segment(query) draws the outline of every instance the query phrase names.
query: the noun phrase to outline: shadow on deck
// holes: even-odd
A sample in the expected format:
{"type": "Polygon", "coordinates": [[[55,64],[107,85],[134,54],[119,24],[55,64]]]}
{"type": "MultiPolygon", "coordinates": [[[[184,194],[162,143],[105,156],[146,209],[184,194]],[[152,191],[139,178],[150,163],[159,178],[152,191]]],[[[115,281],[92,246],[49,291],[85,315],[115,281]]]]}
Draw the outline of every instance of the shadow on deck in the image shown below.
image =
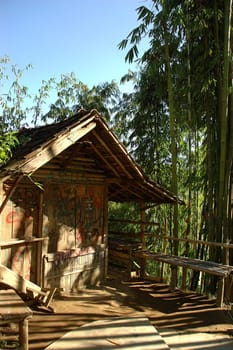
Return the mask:
{"type": "Polygon", "coordinates": [[[55,310],[54,314],[43,312],[39,310],[35,310],[32,320],[29,323],[29,339],[30,349],[42,350],[51,343],[58,339],[66,333],[82,325],[90,322],[114,317],[133,316],[137,315],[146,316],[157,329],[161,331],[195,332],[218,333],[233,334],[233,326],[229,311],[215,307],[215,300],[209,300],[204,296],[193,293],[184,293],[178,290],[171,293],[167,285],[146,281],[130,281],[132,282],[121,281],[113,277],[109,277],[104,285],[96,288],[81,291],[77,294],[57,297],[55,297],[52,304],[55,310]]]}

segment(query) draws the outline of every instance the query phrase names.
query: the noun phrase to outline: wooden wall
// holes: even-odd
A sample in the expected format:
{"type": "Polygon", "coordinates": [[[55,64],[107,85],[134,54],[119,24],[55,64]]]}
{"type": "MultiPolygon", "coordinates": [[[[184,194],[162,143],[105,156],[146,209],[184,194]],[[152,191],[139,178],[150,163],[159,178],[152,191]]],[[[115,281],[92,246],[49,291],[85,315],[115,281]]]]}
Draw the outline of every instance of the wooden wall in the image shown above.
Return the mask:
{"type": "MultiPolygon", "coordinates": [[[[32,281],[36,281],[37,277],[37,270],[35,262],[37,258],[37,250],[34,244],[16,244],[17,242],[30,241],[32,237],[38,237],[39,209],[39,190],[34,186],[27,183],[21,183],[16,189],[12,196],[7,202],[1,214],[1,242],[5,243],[1,250],[1,263],[18,273],[25,278],[29,279],[32,281]],[[7,241],[10,245],[6,245],[7,241]]],[[[12,184],[4,184],[2,193],[7,193],[11,185],[12,184]]]]}
{"type": "Polygon", "coordinates": [[[78,247],[100,244],[102,242],[103,232],[103,186],[97,185],[77,184],[73,185],[69,184],[51,184],[45,186],[44,196],[43,219],[43,229],[42,227],[43,236],[47,236],[49,238],[47,252],[50,253],[78,247]]]}
{"type": "Polygon", "coordinates": [[[104,185],[96,184],[46,184],[44,193],[43,220],[42,232],[43,236],[49,238],[44,242],[43,253],[43,283],[45,287],[56,287],[70,291],[78,288],[89,283],[93,285],[99,282],[103,273],[104,262],[103,247],[101,250],[104,234],[104,215],[103,211],[104,207],[104,185]],[[89,278],[92,274],[96,278],[89,278]],[[86,275],[84,280],[84,270],[86,275]]]}
{"type": "MultiPolygon", "coordinates": [[[[1,263],[17,272],[24,277],[38,284],[50,287],[56,286],[69,291],[77,289],[82,285],[99,283],[104,274],[105,247],[104,240],[106,233],[106,200],[106,186],[102,183],[93,184],[83,183],[42,183],[43,190],[27,180],[20,183],[11,197],[7,202],[1,215],[1,263]]],[[[8,193],[11,183],[5,184],[1,194],[8,193]]]]}
{"type": "Polygon", "coordinates": [[[44,277],[43,286],[47,288],[55,287],[69,293],[73,293],[85,287],[98,285],[104,279],[104,265],[105,249],[104,245],[100,245],[93,247],[86,247],[54,253],[45,254],[43,258],[43,272],[44,277]]]}

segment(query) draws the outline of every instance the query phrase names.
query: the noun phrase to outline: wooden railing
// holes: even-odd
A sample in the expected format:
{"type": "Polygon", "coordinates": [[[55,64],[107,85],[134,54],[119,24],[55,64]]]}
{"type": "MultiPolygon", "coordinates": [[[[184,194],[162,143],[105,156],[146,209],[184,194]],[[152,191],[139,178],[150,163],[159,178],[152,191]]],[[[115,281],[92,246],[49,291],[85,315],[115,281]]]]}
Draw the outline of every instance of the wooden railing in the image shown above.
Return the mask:
{"type": "MultiPolygon", "coordinates": [[[[195,248],[198,246],[217,247],[224,250],[224,255],[223,253],[224,261],[221,262],[226,265],[230,265],[230,250],[233,249],[233,244],[229,242],[214,242],[195,239],[178,237],[180,238],[161,234],[157,234],[154,232],[148,231],[143,232],[143,234],[146,238],[150,236],[161,243],[159,246],[162,246],[162,253],[171,253],[167,251],[169,247],[168,242],[173,243],[171,242],[177,241],[180,243],[188,243],[192,244],[195,248]]],[[[129,232],[109,231],[109,237],[114,236],[118,238],[133,241],[134,239],[137,243],[141,239],[142,233],[140,232],[129,232]]],[[[127,220],[110,220],[112,221],[129,223],[134,223],[139,224],[139,221],[127,220]]],[[[146,222],[145,225],[158,226],[158,223],[150,223],[146,222]]]]}
{"type": "MultiPolygon", "coordinates": [[[[229,263],[230,249],[233,249],[233,244],[229,243],[207,242],[202,240],[198,240],[186,238],[179,238],[163,235],[153,235],[154,240],[161,240],[159,245],[163,249],[154,250],[153,252],[144,250],[141,244],[131,241],[133,240],[127,241],[123,233],[114,232],[114,239],[109,239],[109,261],[120,261],[127,269],[128,278],[131,278],[132,269],[133,267],[132,263],[139,263],[140,276],[144,278],[152,278],[145,272],[146,261],[154,261],[157,265],[159,262],[159,274],[158,276],[160,281],[164,281],[164,264],[169,267],[170,273],[166,268],[166,283],[170,280],[170,287],[172,291],[177,287],[181,287],[184,291],[190,283],[191,274],[187,274],[187,269],[194,271],[211,275],[217,277],[216,282],[216,304],[221,307],[224,305],[224,301],[230,302],[233,297],[232,292],[233,276],[233,267],[229,263]],[[197,259],[192,256],[177,256],[167,253],[168,242],[175,241],[192,244],[195,246],[200,245],[216,247],[223,249],[225,249],[224,256],[226,261],[218,263],[207,260],[197,259]],[[118,235],[119,240],[116,239],[118,235]]],[[[138,241],[139,234],[134,234],[138,241]]],[[[201,280],[201,291],[203,286],[202,284],[203,280],[201,280]]],[[[133,232],[130,237],[133,238],[133,232]]],[[[127,232],[127,237],[130,235],[127,232]]]]}
{"type": "Polygon", "coordinates": [[[171,236],[163,235],[153,235],[154,238],[162,241],[163,243],[163,252],[166,253],[167,251],[167,242],[170,241],[175,241],[193,244],[195,248],[199,245],[203,245],[209,247],[216,247],[224,249],[224,255],[223,253],[224,259],[226,261],[222,261],[222,263],[226,265],[230,265],[230,250],[233,249],[233,244],[229,242],[222,243],[218,242],[213,242],[209,241],[199,240],[187,238],[179,238],[171,236]]]}
{"type": "MultiPolygon", "coordinates": [[[[165,265],[170,267],[181,266],[182,259],[188,260],[187,267],[191,270],[201,271],[205,273],[206,265],[208,264],[217,265],[216,269],[226,264],[232,272],[233,244],[230,242],[215,242],[198,239],[194,239],[187,237],[179,237],[179,238],[160,233],[161,231],[161,227],[156,233],[153,229],[150,231],[146,229],[149,227],[159,226],[158,223],[154,223],[130,220],[111,220],[111,222],[130,223],[137,225],[142,225],[146,228],[141,232],[141,227],[135,226],[138,227],[137,232],[128,232],[110,231],[108,236],[117,239],[124,240],[128,243],[141,243],[149,241],[154,243],[154,247],[149,248],[142,244],[142,250],[138,249],[139,255],[132,247],[132,251],[122,251],[121,254],[124,254],[124,261],[128,263],[128,271],[131,267],[130,260],[141,257],[139,264],[141,265],[140,272],[141,276],[146,271],[141,267],[146,266],[145,261],[150,260],[150,261],[154,260],[156,264],[154,269],[157,271],[159,279],[164,281],[164,275],[168,280],[170,274],[168,268],[165,269],[165,265]],[[168,264],[166,264],[157,256],[161,253],[165,255],[167,259],[172,259],[172,257],[177,260],[175,265],[174,260],[169,260],[168,264]],[[214,249],[219,250],[218,254],[221,259],[221,261],[214,262],[215,259],[211,258],[214,249]],[[176,241],[179,246],[179,256],[173,256],[173,245],[176,241]],[[196,261],[196,257],[200,264],[199,269],[195,267],[196,261]],[[153,260],[146,252],[146,251],[154,254],[153,260]],[[197,250],[201,253],[203,254],[197,254],[197,250]],[[157,264],[160,260],[159,266],[157,264]]],[[[222,287],[218,288],[219,292],[217,297],[219,305],[222,304],[224,296],[224,285],[226,281],[227,299],[229,300],[233,300],[233,294],[232,290],[233,286],[233,277],[231,272],[228,273],[230,279],[225,281],[225,277],[222,277],[222,287]]],[[[190,280],[193,276],[193,273],[187,275],[184,266],[182,269],[182,274],[177,275],[182,276],[182,280],[179,276],[179,282],[184,286],[184,280],[189,286],[190,280]]],[[[202,275],[199,286],[200,291],[204,291],[204,279],[202,275]]],[[[208,270],[208,273],[214,275],[216,271],[208,270]]],[[[113,260],[117,257],[113,256],[113,260]]],[[[122,256],[118,256],[119,260],[122,256]]]]}

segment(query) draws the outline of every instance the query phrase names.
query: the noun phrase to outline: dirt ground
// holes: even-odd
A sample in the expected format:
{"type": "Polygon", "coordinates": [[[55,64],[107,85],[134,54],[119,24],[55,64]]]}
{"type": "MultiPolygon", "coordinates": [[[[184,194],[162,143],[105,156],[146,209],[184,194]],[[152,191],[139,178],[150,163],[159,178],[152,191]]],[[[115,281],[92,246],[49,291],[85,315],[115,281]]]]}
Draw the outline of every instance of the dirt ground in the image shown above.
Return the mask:
{"type": "Polygon", "coordinates": [[[233,319],[227,309],[220,309],[215,306],[215,301],[207,299],[207,297],[190,292],[184,293],[178,290],[172,293],[169,291],[168,286],[160,283],[145,281],[138,281],[124,282],[114,278],[108,278],[103,286],[85,290],[74,295],[65,295],[54,298],[51,305],[54,309],[54,313],[49,313],[44,310],[33,310],[33,316],[29,323],[29,350],[36,349],[41,350],[68,332],[86,323],[103,319],[122,316],[127,316],[139,314],[148,317],[150,321],[159,331],[164,332],[171,330],[190,332],[218,333],[233,335],[233,319]]]}

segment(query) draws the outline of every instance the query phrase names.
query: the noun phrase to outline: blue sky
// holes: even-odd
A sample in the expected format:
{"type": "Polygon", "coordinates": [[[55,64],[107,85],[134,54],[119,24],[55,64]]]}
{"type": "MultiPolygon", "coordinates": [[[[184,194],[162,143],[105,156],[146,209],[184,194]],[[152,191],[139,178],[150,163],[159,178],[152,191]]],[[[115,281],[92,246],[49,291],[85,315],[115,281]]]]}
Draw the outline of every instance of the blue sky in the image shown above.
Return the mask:
{"type": "Polygon", "coordinates": [[[117,47],[120,41],[126,37],[128,33],[138,25],[136,8],[143,5],[148,5],[148,1],[142,0],[0,0],[0,27],[1,35],[0,56],[8,55],[13,63],[22,68],[30,63],[34,68],[24,74],[25,84],[32,90],[37,91],[42,80],[47,80],[51,77],[66,73],[74,72],[79,79],[90,87],[102,82],[114,80],[118,82],[127,71],[134,68],[125,63],[124,58],[126,51],[120,51],[117,47]]]}

